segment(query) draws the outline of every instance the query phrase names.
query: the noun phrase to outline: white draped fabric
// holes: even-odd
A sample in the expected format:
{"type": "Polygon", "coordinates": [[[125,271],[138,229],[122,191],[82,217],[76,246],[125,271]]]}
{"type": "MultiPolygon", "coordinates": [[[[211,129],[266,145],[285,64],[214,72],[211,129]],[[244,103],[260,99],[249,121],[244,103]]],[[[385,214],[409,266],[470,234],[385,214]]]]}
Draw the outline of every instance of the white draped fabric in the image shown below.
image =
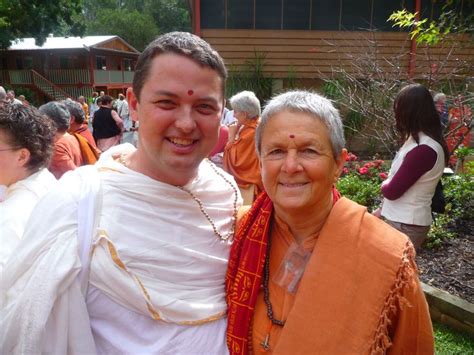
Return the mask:
{"type": "MultiPolygon", "coordinates": [[[[121,145],[110,149],[95,166],[101,181],[102,207],[98,216],[99,224],[93,238],[89,280],[90,286],[87,299],[82,296],[77,275],[81,268],[77,238],[77,212],[82,180],[88,177],[76,171],[68,173],[61,181],[61,189],[47,196],[37,208],[46,212],[32,220],[26,232],[21,253],[15,261],[6,265],[8,273],[0,286],[8,292],[2,295],[3,306],[0,332],[3,351],[25,352],[42,349],[58,353],[95,351],[94,346],[101,352],[165,352],[182,353],[191,351],[217,353],[225,352],[225,310],[224,279],[230,243],[221,241],[193,198],[183,190],[154,180],[127,168],[112,157],[136,149],[130,145],[121,145]],[[117,334],[123,334],[123,340],[117,340],[117,334]]],[[[220,170],[217,174],[207,160],[199,166],[198,176],[185,187],[203,202],[203,207],[221,234],[231,232],[236,185],[230,176],[220,170]]],[[[239,194],[236,208],[242,204],[239,194]]]]}
{"type": "Polygon", "coordinates": [[[22,237],[26,223],[33,209],[42,196],[46,194],[57,182],[56,178],[45,168],[43,168],[28,177],[13,184],[6,188],[4,192],[3,200],[0,205],[0,275],[7,260],[22,237]]]}

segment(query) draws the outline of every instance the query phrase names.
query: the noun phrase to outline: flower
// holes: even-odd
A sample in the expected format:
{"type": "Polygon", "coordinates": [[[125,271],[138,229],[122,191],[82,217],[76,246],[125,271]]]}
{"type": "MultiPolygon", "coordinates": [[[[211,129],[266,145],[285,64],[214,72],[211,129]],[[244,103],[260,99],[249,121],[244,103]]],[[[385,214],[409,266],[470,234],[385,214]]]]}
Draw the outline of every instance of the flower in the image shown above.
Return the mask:
{"type": "Polygon", "coordinates": [[[382,180],[386,180],[388,177],[387,173],[383,172],[382,171],[379,175],[379,176],[382,180]]]}
{"type": "Polygon", "coordinates": [[[369,169],[365,166],[361,168],[357,171],[362,175],[366,175],[369,171],[369,169]]]}

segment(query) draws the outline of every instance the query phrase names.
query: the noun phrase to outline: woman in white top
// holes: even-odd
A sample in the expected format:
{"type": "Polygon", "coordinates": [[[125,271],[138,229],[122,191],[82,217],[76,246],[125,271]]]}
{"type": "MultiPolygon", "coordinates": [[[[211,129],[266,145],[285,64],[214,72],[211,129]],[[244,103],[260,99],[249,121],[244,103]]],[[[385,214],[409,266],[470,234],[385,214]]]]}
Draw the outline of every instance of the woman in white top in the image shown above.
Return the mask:
{"type": "Polygon", "coordinates": [[[0,185],[3,191],[3,195],[0,199],[0,273],[6,261],[21,238],[27,221],[34,207],[41,197],[56,183],[56,179],[46,168],[51,158],[55,131],[50,120],[39,113],[37,109],[21,105],[6,105],[0,108],[0,185]]]}
{"type": "Polygon", "coordinates": [[[397,130],[403,143],[393,160],[388,179],[382,185],[382,193],[384,197],[381,213],[388,223],[409,236],[416,248],[420,247],[426,238],[432,222],[431,211],[431,202],[437,184],[441,177],[448,158],[448,150],[442,134],[442,129],[439,116],[430,93],[424,86],[417,84],[412,84],[403,88],[394,101],[394,108],[397,130]]]}

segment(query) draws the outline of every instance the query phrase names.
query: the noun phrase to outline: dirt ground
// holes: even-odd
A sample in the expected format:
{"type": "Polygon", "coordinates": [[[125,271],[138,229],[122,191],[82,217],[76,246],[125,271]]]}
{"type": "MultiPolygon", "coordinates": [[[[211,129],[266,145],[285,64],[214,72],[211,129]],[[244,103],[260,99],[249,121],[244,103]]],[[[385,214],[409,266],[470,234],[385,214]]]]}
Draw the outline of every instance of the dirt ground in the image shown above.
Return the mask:
{"type": "Polygon", "coordinates": [[[456,238],[445,241],[442,246],[435,249],[423,249],[418,252],[416,260],[419,268],[421,281],[434,287],[439,288],[459,297],[473,304],[474,302],[474,220],[459,227],[460,236],[456,238]]]}

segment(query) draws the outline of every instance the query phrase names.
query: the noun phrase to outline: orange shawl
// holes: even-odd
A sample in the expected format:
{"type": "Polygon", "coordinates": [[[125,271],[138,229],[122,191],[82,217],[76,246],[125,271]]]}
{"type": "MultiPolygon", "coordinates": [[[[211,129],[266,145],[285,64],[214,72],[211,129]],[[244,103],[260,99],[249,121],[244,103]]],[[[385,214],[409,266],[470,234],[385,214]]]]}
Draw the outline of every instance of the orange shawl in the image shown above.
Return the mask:
{"type": "MultiPolygon", "coordinates": [[[[427,305],[417,279],[413,248],[407,237],[371,215],[362,207],[342,197],[334,206],[320,233],[317,243],[299,286],[294,302],[280,336],[272,350],[276,354],[301,353],[364,353],[381,354],[385,352],[396,354],[406,353],[417,354],[433,352],[433,335],[427,305]]],[[[239,226],[231,254],[226,283],[229,303],[227,340],[231,354],[247,354],[251,352],[251,320],[260,286],[267,240],[272,210],[268,197],[264,194],[258,198],[239,226]],[[251,269],[252,259],[255,266],[251,269]]]]}
{"type": "Polygon", "coordinates": [[[252,183],[256,187],[254,195],[257,196],[263,189],[261,179],[259,163],[255,148],[255,131],[259,120],[251,121],[251,125],[246,125],[240,130],[238,139],[230,143],[225,147],[223,165],[225,170],[232,175],[233,175],[239,187],[248,188],[252,183]]]}

